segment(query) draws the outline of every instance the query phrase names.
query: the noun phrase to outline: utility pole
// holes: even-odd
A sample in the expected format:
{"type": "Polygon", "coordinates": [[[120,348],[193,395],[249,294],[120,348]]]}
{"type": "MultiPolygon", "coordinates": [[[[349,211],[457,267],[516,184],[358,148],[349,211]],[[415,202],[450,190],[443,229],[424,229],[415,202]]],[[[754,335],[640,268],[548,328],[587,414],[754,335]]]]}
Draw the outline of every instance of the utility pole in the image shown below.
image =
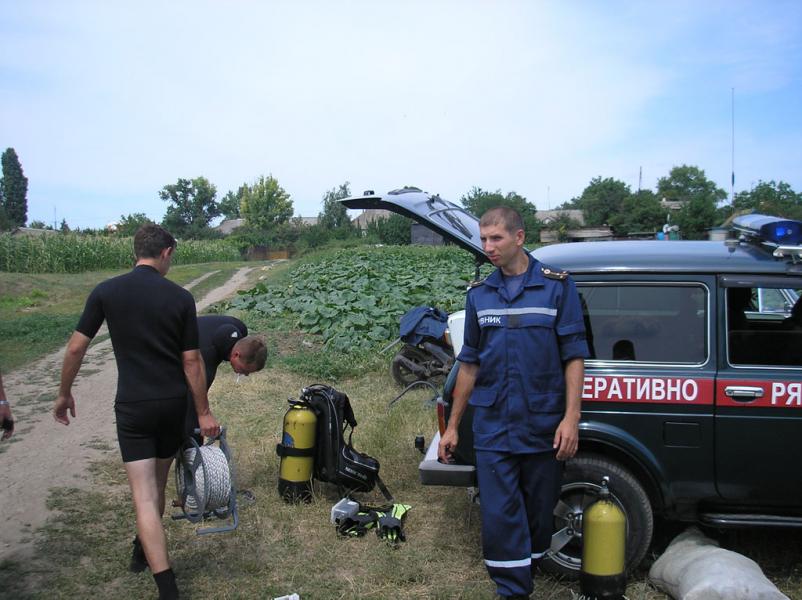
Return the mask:
{"type": "Polygon", "coordinates": [[[641,191],[642,181],[642,166],[640,166],[639,169],[638,189],[638,193],[639,195],[641,191]]]}

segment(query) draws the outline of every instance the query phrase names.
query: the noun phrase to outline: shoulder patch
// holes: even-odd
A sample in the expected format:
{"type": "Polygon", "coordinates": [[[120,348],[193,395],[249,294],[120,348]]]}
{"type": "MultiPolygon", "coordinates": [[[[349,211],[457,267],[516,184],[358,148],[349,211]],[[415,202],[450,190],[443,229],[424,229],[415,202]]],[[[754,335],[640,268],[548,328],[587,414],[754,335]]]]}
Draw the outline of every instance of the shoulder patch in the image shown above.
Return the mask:
{"type": "Polygon", "coordinates": [[[562,270],[558,270],[543,266],[541,268],[542,274],[546,277],[550,279],[561,280],[565,280],[569,275],[568,271],[562,270]]]}

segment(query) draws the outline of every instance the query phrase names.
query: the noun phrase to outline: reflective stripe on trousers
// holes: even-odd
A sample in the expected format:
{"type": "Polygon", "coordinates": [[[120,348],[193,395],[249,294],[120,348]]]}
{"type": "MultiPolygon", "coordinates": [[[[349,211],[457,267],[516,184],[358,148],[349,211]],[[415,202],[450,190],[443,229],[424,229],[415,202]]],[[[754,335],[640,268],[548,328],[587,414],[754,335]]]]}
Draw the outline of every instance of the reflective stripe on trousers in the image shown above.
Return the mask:
{"type": "Polygon", "coordinates": [[[502,596],[529,594],[533,591],[531,568],[532,561],[541,558],[550,545],[553,528],[553,511],[559,497],[563,466],[562,462],[556,460],[554,452],[534,454],[514,454],[477,450],[476,455],[482,522],[482,536],[483,554],[489,575],[497,585],[497,593],[502,596]]]}

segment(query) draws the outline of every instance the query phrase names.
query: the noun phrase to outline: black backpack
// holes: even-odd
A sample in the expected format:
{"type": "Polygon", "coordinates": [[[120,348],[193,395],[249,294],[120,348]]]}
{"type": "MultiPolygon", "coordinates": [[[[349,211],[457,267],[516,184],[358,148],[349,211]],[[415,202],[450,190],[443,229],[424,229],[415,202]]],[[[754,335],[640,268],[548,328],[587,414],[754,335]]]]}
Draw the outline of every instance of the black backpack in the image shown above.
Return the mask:
{"type": "Polygon", "coordinates": [[[389,502],[393,498],[379,477],[379,461],[372,457],[357,451],[353,448],[351,437],[357,424],[348,396],[329,386],[321,384],[314,384],[303,389],[299,399],[310,407],[317,417],[313,477],[320,481],[335,484],[348,495],[353,492],[369,492],[377,485],[389,502]],[[345,433],[349,426],[350,431],[346,442],[345,433]]]}

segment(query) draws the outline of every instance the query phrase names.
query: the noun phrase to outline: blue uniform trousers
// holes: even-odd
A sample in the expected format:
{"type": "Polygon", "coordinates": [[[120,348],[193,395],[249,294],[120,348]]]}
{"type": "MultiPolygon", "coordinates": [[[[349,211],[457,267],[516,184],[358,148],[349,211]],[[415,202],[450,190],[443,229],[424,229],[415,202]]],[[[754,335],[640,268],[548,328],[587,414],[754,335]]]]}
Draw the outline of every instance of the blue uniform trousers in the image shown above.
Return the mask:
{"type": "Polygon", "coordinates": [[[559,498],[564,463],[556,460],[554,451],[530,454],[516,454],[483,450],[476,450],[476,462],[480,496],[483,554],[489,575],[497,585],[497,593],[502,596],[529,594],[533,591],[531,567],[532,561],[541,558],[550,546],[554,526],[553,512],[559,498]]]}

